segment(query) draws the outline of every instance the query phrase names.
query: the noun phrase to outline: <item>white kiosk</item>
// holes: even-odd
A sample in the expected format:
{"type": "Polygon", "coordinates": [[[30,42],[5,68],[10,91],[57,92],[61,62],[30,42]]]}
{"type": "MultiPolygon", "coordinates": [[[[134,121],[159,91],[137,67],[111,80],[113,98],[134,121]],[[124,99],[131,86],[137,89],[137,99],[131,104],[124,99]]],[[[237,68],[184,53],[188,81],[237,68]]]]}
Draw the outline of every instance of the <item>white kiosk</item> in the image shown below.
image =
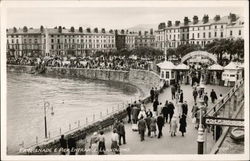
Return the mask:
{"type": "Polygon", "coordinates": [[[237,80],[243,79],[242,78],[242,74],[243,70],[240,66],[241,64],[235,62],[231,62],[226,66],[224,67],[224,71],[222,75],[222,79],[224,82],[224,86],[233,86],[237,80]]]}
{"type": "Polygon", "coordinates": [[[209,83],[216,84],[214,85],[219,85],[220,83],[221,78],[222,80],[222,73],[224,69],[224,67],[218,64],[213,64],[213,65],[208,67],[209,73],[209,83]]]}
{"type": "Polygon", "coordinates": [[[160,78],[166,81],[167,85],[173,84],[175,81],[175,72],[174,70],[176,66],[171,62],[169,61],[166,61],[162,62],[156,65],[160,68],[160,78]]]}

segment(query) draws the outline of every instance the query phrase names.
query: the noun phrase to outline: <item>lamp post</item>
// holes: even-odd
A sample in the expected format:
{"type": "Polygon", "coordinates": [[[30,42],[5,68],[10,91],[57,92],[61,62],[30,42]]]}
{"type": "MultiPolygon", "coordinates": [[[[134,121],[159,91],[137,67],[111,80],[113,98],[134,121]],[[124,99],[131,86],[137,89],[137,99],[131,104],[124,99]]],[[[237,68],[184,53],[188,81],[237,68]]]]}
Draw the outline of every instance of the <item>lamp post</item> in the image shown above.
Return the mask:
{"type": "MultiPolygon", "coordinates": [[[[45,133],[45,138],[48,138],[47,133],[47,109],[49,109],[50,105],[50,103],[46,101],[44,101],[44,119],[45,133]]],[[[52,109],[51,115],[54,115],[53,109],[53,105],[51,108],[51,111],[52,109]]]]}
{"type": "Polygon", "coordinates": [[[203,103],[204,103],[201,99],[200,101],[201,105],[200,106],[200,118],[199,122],[198,135],[197,141],[198,143],[198,154],[203,154],[204,152],[204,140],[205,142],[204,137],[204,131],[202,123],[202,117],[204,108],[203,103]]]}

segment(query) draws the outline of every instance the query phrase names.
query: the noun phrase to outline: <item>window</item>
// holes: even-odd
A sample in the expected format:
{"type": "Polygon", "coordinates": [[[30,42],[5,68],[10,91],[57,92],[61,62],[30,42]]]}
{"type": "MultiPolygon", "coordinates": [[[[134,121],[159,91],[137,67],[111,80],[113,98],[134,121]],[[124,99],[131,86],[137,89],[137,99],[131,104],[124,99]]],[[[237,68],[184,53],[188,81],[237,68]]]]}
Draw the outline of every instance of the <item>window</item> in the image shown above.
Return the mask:
{"type": "Polygon", "coordinates": [[[223,28],[223,25],[221,25],[221,28],[223,28]]]}
{"type": "Polygon", "coordinates": [[[19,42],[17,38],[16,42],[18,45],[19,42]]]}
{"type": "Polygon", "coordinates": [[[209,38],[211,38],[211,32],[209,32],[209,38]]]}
{"type": "Polygon", "coordinates": [[[65,43],[67,43],[67,39],[65,39],[65,43]]]}
{"type": "Polygon", "coordinates": [[[204,25],[203,30],[205,30],[205,26],[204,25]]]}
{"type": "Polygon", "coordinates": [[[199,31],[199,26],[198,29],[199,31]]]}
{"type": "Polygon", "coordinates": [[[172,80],[174,77],[174,72],[172,70],[171,75],[172,80]]]}
{"type": "Polygon", "coordinates": [[[60,41],[61,40],[57,39],[57,43],[60,43],[60,41]]]}
{"type": "Polygon", "coordinates": [[[241,35],[241,30],[239,30],[239,35],[241,35]]]}
{"type": "Polygon", "coordinates": [[[54,41],[54,39],[51,39],[51,43],[55,42],[54,41]]]}
{"type": "Polygon", "coordinates": [[[199,33],[197,33],[197,38],[199,38],[199,33]]]}
{"type": "Polygon", "coordinates": [[[37,39],[36,40],[35,38],[34,43],[37,44],[37,39]]]}
{"type": "Polygon", "coordinates": [[[169,79],[169,71],[166,71],[166,77],[164,78],[169,79]]]}
{"type": "Polygon", "coordinates": [[[230,31],[230,36],[232,36],[232,32],[233,33],[231,29],[230,31]]]}
{"type": "Polygon", "coordinates": [[[54,45],[51,45],[51,49],[54,49],[54,45]]]}
{"type": "Polygon", "coordinates": [[[217,26],[215,24],[215,29],[217,29],[217,26]]]}
{"type": "Polygon", "coordinates": [[[214,37],[217,37],[217,32],[215,32],[214,35],[214,37]]]}
{"type": "Polygon", "coordinates": [[[192,33],[192,37],[194,40],[194,33],[192,33]]]}
{"type": "Polygon", "coordinates": [[[211,26],[209,26],[209,31],[211,28],[211,26]]]}
{"type": "Polygon", "coordinates": [[[205,38],[205,31],[203,34],[203,38],[205,38]]]}
{"type": "Polygon", "coordinates": [[[221,37],[223,37],[223,32],[221,32],[221,37]]]}

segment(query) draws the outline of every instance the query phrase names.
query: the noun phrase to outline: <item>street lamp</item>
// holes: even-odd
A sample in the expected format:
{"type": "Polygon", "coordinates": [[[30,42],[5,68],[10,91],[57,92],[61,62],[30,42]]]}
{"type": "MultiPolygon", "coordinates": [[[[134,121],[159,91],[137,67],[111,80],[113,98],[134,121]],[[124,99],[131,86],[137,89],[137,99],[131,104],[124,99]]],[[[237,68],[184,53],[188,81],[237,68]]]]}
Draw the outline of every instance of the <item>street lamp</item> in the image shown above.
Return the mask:
{"type": "Polygon", "coordinates": [[[205,142],[204,137],[204,131],[202,122],[203,116],[202,118],[204,108],[205,108],[203,104],[205,102],[202,100],[200,100],[200,105],[201,103],[200,108],[200,112],[199,110],[200,114],[199,126],[198,131],[198,136],[197,140],[198,144],[198,154],[203,154],[204,152],[204,140],[205,142]]]}
{"type": "MultiPolygon", "coordinates": [[[[45,132],[45,138],[49,138],[47,136],[47,117],[46,119],[47,114],[45,113],[47,113],[47,109],[49,109],[50,107],[50,103],[48,101],[44,101],[44,118],[45,132]]],[[[52,117],[54,115],[53,106],[51,106],[51,113],[52,117]]]]}

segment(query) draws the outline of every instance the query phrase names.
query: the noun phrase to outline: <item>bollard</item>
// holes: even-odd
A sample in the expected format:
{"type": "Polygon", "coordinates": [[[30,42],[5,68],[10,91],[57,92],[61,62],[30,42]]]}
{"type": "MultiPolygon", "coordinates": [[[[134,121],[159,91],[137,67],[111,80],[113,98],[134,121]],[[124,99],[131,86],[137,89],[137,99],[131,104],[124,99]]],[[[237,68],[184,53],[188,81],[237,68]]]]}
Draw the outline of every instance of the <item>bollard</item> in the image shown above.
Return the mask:
{"type": "Polygon", "coordinates": [[[38,144],[38,137],[36,135],[36,144],[38,144]]]}
{"type": "Polygon", "coordinates": [[[61,134],[61,127],[59,130],[60,136],[61,134]]]}

